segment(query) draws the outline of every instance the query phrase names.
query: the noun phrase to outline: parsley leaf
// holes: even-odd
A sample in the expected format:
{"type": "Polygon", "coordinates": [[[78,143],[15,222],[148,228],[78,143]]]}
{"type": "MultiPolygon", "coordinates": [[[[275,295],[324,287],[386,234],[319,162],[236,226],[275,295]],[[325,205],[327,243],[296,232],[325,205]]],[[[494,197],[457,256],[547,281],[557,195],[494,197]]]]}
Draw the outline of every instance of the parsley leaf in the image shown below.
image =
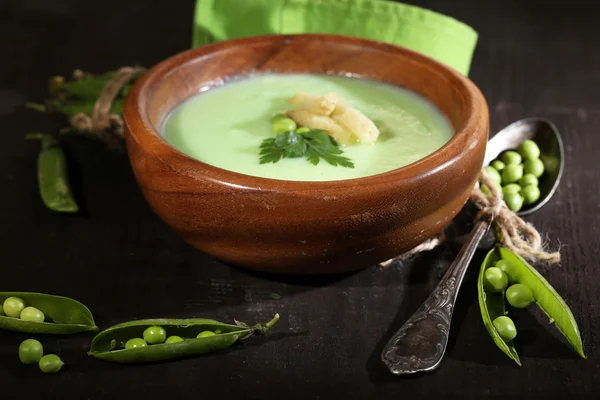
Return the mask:
{"type": "Polygon", "coordinates": [[[275,163],[279,161],[283,158],[293,158],[306,157],[308,162],[314,165],[318,165],[321,159],[333,166],[340,166],[348,168],[354,168],[354,164],[349,158],[342,156],[343,150],[339,149],[333,138],[326,134],[321,130],[312,130],[301,133],[291,131],[279,134],[273,138],[268,138],[263,141],[260,146],[260,164],[271,163],[275,163]]]}

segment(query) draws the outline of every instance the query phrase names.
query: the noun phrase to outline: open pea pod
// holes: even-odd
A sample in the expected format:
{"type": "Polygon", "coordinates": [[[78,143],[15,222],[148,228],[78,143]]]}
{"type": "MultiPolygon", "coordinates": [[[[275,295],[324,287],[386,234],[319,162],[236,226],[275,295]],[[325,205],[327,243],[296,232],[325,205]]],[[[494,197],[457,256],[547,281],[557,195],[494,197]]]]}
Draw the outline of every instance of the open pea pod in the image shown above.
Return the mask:
{"type": "Polygon", "coordinates": [[[500,350],[502,351],[518,365],[521,366],[521,362],[518,354],[515,348],[513,341],[505,342],[501,337],[493,325],[493,321],[500,316],[506,315],[504,293],[490,293],[485,290],[484,281],[484,274],[486,269],[494,266],[495,263],[501,259],[499,253],[493,248],[487,255],[481,266],[478,279],[478,299],[483,322],[489,335],[500,350]]]}
{"type": "Polygon", "coordinates": [[[39,293],[19,292],[0,292],[0,304],[4,303],[5,299],[9,297],[17,297],[23,300],[27,306],[35,307],[44,313],[47,322],[40,322],[24,321],[18,318],[14,318],[6,316],[0,316],[0,329],[35,334],[70,334],[88,331],[97,331],[98,327],[96,326],[92,315],[89,309],[84,305],[73,299],[65,297],[39,293]]]}
{"type": "Polygon", "coordinates": [[[573,315],[571,310],[564,300],[544,277],[521,257],[505,248],[498,248],[498,252],[501,258],[517,266],[515,280],[529,287],[532,291],[536,303],[540,308],[549,318],[551,323],[553,323],[581,357],[587,358],[584,352],[582,341],[577,323],[573,315]]]}
{"type": "Polygon", "coordinates": [[[271,321],[250,326],[236,321],[236,325],[222,323],[218,321],[209,319],[149,319],[132,321],[113,326],[99,333],[92,341],[90,350],[88,354],[96,358],[111,362],[122,363],[140,363],[162,361],[205,354],[224,349],[255,334],[265,334],[280,319],[277,313],[271,321]],[[160,326],[165,329],[168,336],[176,335],[185,339],[181,342],[157,344],[129,349],[124,349],[125,344],[129,339],[142,337],[144,330],[151,326],[160,326]],[[199,333],[204,331],[211,331],[217,333],[211,336],[196,338],[199,333]]]}

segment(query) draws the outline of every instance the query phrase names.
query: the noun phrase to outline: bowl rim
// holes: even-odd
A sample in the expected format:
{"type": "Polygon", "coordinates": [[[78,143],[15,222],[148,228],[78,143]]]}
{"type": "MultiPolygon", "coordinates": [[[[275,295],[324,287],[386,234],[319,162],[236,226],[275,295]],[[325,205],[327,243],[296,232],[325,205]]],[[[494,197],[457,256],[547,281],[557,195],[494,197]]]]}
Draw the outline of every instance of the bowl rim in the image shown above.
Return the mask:
{"type": "MultiPolygon", "coordinates": [[[[457,142],[466,140],[466,136],[478,134],[479,126],[489,119],[488,105],[481,91],[471,80],[452,68],[428,56],[401,46],[364,38],[330,34],[286,34],[282,35],[264,35],[232,39],[182,51],[167,58],[152,67],[135,82],[125,101],[124,120],[126,134],[143,148],[145,153],[150,153],[179,173],[198,180],[200,172],[203,179],[235,187],[265,191],[289,190],[291,184],[294,191],[312,191],[320,189],[339,190],[360,186],[386,185],[399,180],[406,182],[414,181],[445,167],[461,157],[463,149],[456,148],[457,142]],[[167,142],[151,122],[146,108],[141,108],[148,102],[143,100],[151,86],[185,64],[192,63],[199,59],[240,46],[278,41],[284,42],[289,40],[300,40],[333,41],[343,44],[363,46],[403,55],[420,61],[435,72],[449,75],[458,82],[467,96],[467,113],[462,130],[456,130],[449,140],[437,150],[422,158],[399,168],[373,175],[348,179],[320,181],[305,181],[268,178],[245,174],[225,169],[203,162],[184,153],[167,142]],[[190,174],[188,169],[175,168],[169,161],[183,161],[189,166],[194,166],[195,174],[190,174]],[[140,141],[141,137],[149,145],[141,146],[140,141]],[[439,163],[434,161],[438,158],[445,161],[439,163]],[[164,157],[165,153],[169,155],[168,162],[164,157]]],[[[362,74],[352,74],[360,79],[362,74]]],[[[365,75],[362,79],[373,79],[365,75]]]]}

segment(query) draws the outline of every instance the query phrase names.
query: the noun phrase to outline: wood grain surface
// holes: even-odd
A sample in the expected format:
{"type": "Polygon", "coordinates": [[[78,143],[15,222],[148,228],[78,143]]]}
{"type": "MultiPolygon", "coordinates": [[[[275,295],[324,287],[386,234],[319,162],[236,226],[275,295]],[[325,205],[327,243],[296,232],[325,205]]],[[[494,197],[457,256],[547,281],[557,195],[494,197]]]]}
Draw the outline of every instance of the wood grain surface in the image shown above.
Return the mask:
{"type": "Polygon", "coordinates": [[[84,217],[67,217],[47,211],[41,203],[35,179],[39,145],[22,139],[27,132],[59,130],[61,122],[23,109],[25,100],[41,101],[49,75],[68,74],[76,67],[98,73],[129,64],[151,65],[190,46],[193,1],[153,1],[3,0],[0,4],[0,39],[2,59],[0,66],[0,283],[1,290],[39,291],[74,297],[90,307],[101,327],[135,318],[162,316],[180,317],[203,316],[224,320],[261,321],[278,311],[283,317],[269,337],[252,339],[226,353],[178,362],[143,366],[116,366],[86,357],[91,335],[42,339],[47,352],[58,352],[69,367],[59,375],[49,376],[18,361],[17,348],[24,335],[0,331],[0,383],[5,397],[83,399],[154,398],[335,399],[458,398],[462,399],[551,398],[588,399],[600,397],[599,335],[600,323],[600,245],[600,171],[597,152],[600,147],[600,42],[597,5],[590,1],[419,1],[414,3],[446,13],[472,25],[481,35],[470,75],[490,103],[492,132],[517,119],[537,115],[551,119],[564,136],[567,163],[562,184],[553,200],[528,220],[548,236],[551,246],[562,245],[562,265],[542,271],[571,306],[580,326],[588,360],[579,359],[537,313],[523,312],[517,318],[523,368],[516,368],[493,344],[481,322],[476,297],[476,267],[470,271],[459,296],[446,357],[437,373],[403,380],[389,375],[379,363],[382,346],[423,301],[458,248],[455,242],[400,265],[330,278],[284,279],[249,273],[227,267],[187,245],[157,218],[144,201],[125,156],[79,137],[66,140],[75,189],[85,210],[84,217]]]}

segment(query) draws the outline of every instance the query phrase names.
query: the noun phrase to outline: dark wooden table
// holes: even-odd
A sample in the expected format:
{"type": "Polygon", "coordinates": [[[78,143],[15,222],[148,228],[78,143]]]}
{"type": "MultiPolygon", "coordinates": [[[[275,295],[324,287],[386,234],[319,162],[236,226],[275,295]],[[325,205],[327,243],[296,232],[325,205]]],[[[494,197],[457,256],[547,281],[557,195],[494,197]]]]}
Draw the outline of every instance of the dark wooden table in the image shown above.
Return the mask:
{"type": "Polygon", "coordinates": [[[524,366],[517,369],[494,345],[483,328],[477,303],[473,269],[465,281],[453,323],[447,356],[437,373],[403,380],[390,376],[378,362],[383,345],[434,287],[440,271],[458,251],[453,244],[387,269],[371,268],[355,274],[319,279],[288,279],[258,275],[228,267],[186,245],[151,212],[136,185],[126,157],[80,137],[66,140],[75,189],[85,209],[84,216],[68,217],[47,211],[40,201],[35,177],[38,144],[23,140],[24,133],[57,131],[59,122],[23,108],[25,100],[41,101],[49,75],[66,75],[76,68],[99,73],[133,63],[149,66],[190,46],[193,1],[155,1],[1,0],[0,11],[0,290],[37,291],[75,297],[91,307],[101,328],[133,318],[205,316],[232,322],[233,318],[250,322],[265,319],[278,311],[283,317],[269,337],[258,337],[225,353],[169,363],[140,366],[121,366],[100,362],[85,355],[92,335],[42,339],[48,351],[58,352],[70,366],[56,377],[19,363],[16,348],[25,335],[0,331],[0,386],[3,394],[19,393],[21,398],[148,398],[197,398],[294,399],[448,397],[471,399],[496,398],[598,398],[600,394],[599,341],[600,317],[600,245],[600,164],[596,159],[600,145],[600,38],[594,2],[475,1],[423,1],[418,4],[452,15],[474,27],[481,35],[470,75],[488,98],[493,132],[515,119],[536,115],[552,119],[564,135],[567,165],[562,185],[553,200],[529,220],[548,236],[553,247],[562,244],[563,264],[544,272],[572,307],[581,329],[589,360],[580,360],[543,321],[528,312],[518,314],[519,348],[524,366]]]}

